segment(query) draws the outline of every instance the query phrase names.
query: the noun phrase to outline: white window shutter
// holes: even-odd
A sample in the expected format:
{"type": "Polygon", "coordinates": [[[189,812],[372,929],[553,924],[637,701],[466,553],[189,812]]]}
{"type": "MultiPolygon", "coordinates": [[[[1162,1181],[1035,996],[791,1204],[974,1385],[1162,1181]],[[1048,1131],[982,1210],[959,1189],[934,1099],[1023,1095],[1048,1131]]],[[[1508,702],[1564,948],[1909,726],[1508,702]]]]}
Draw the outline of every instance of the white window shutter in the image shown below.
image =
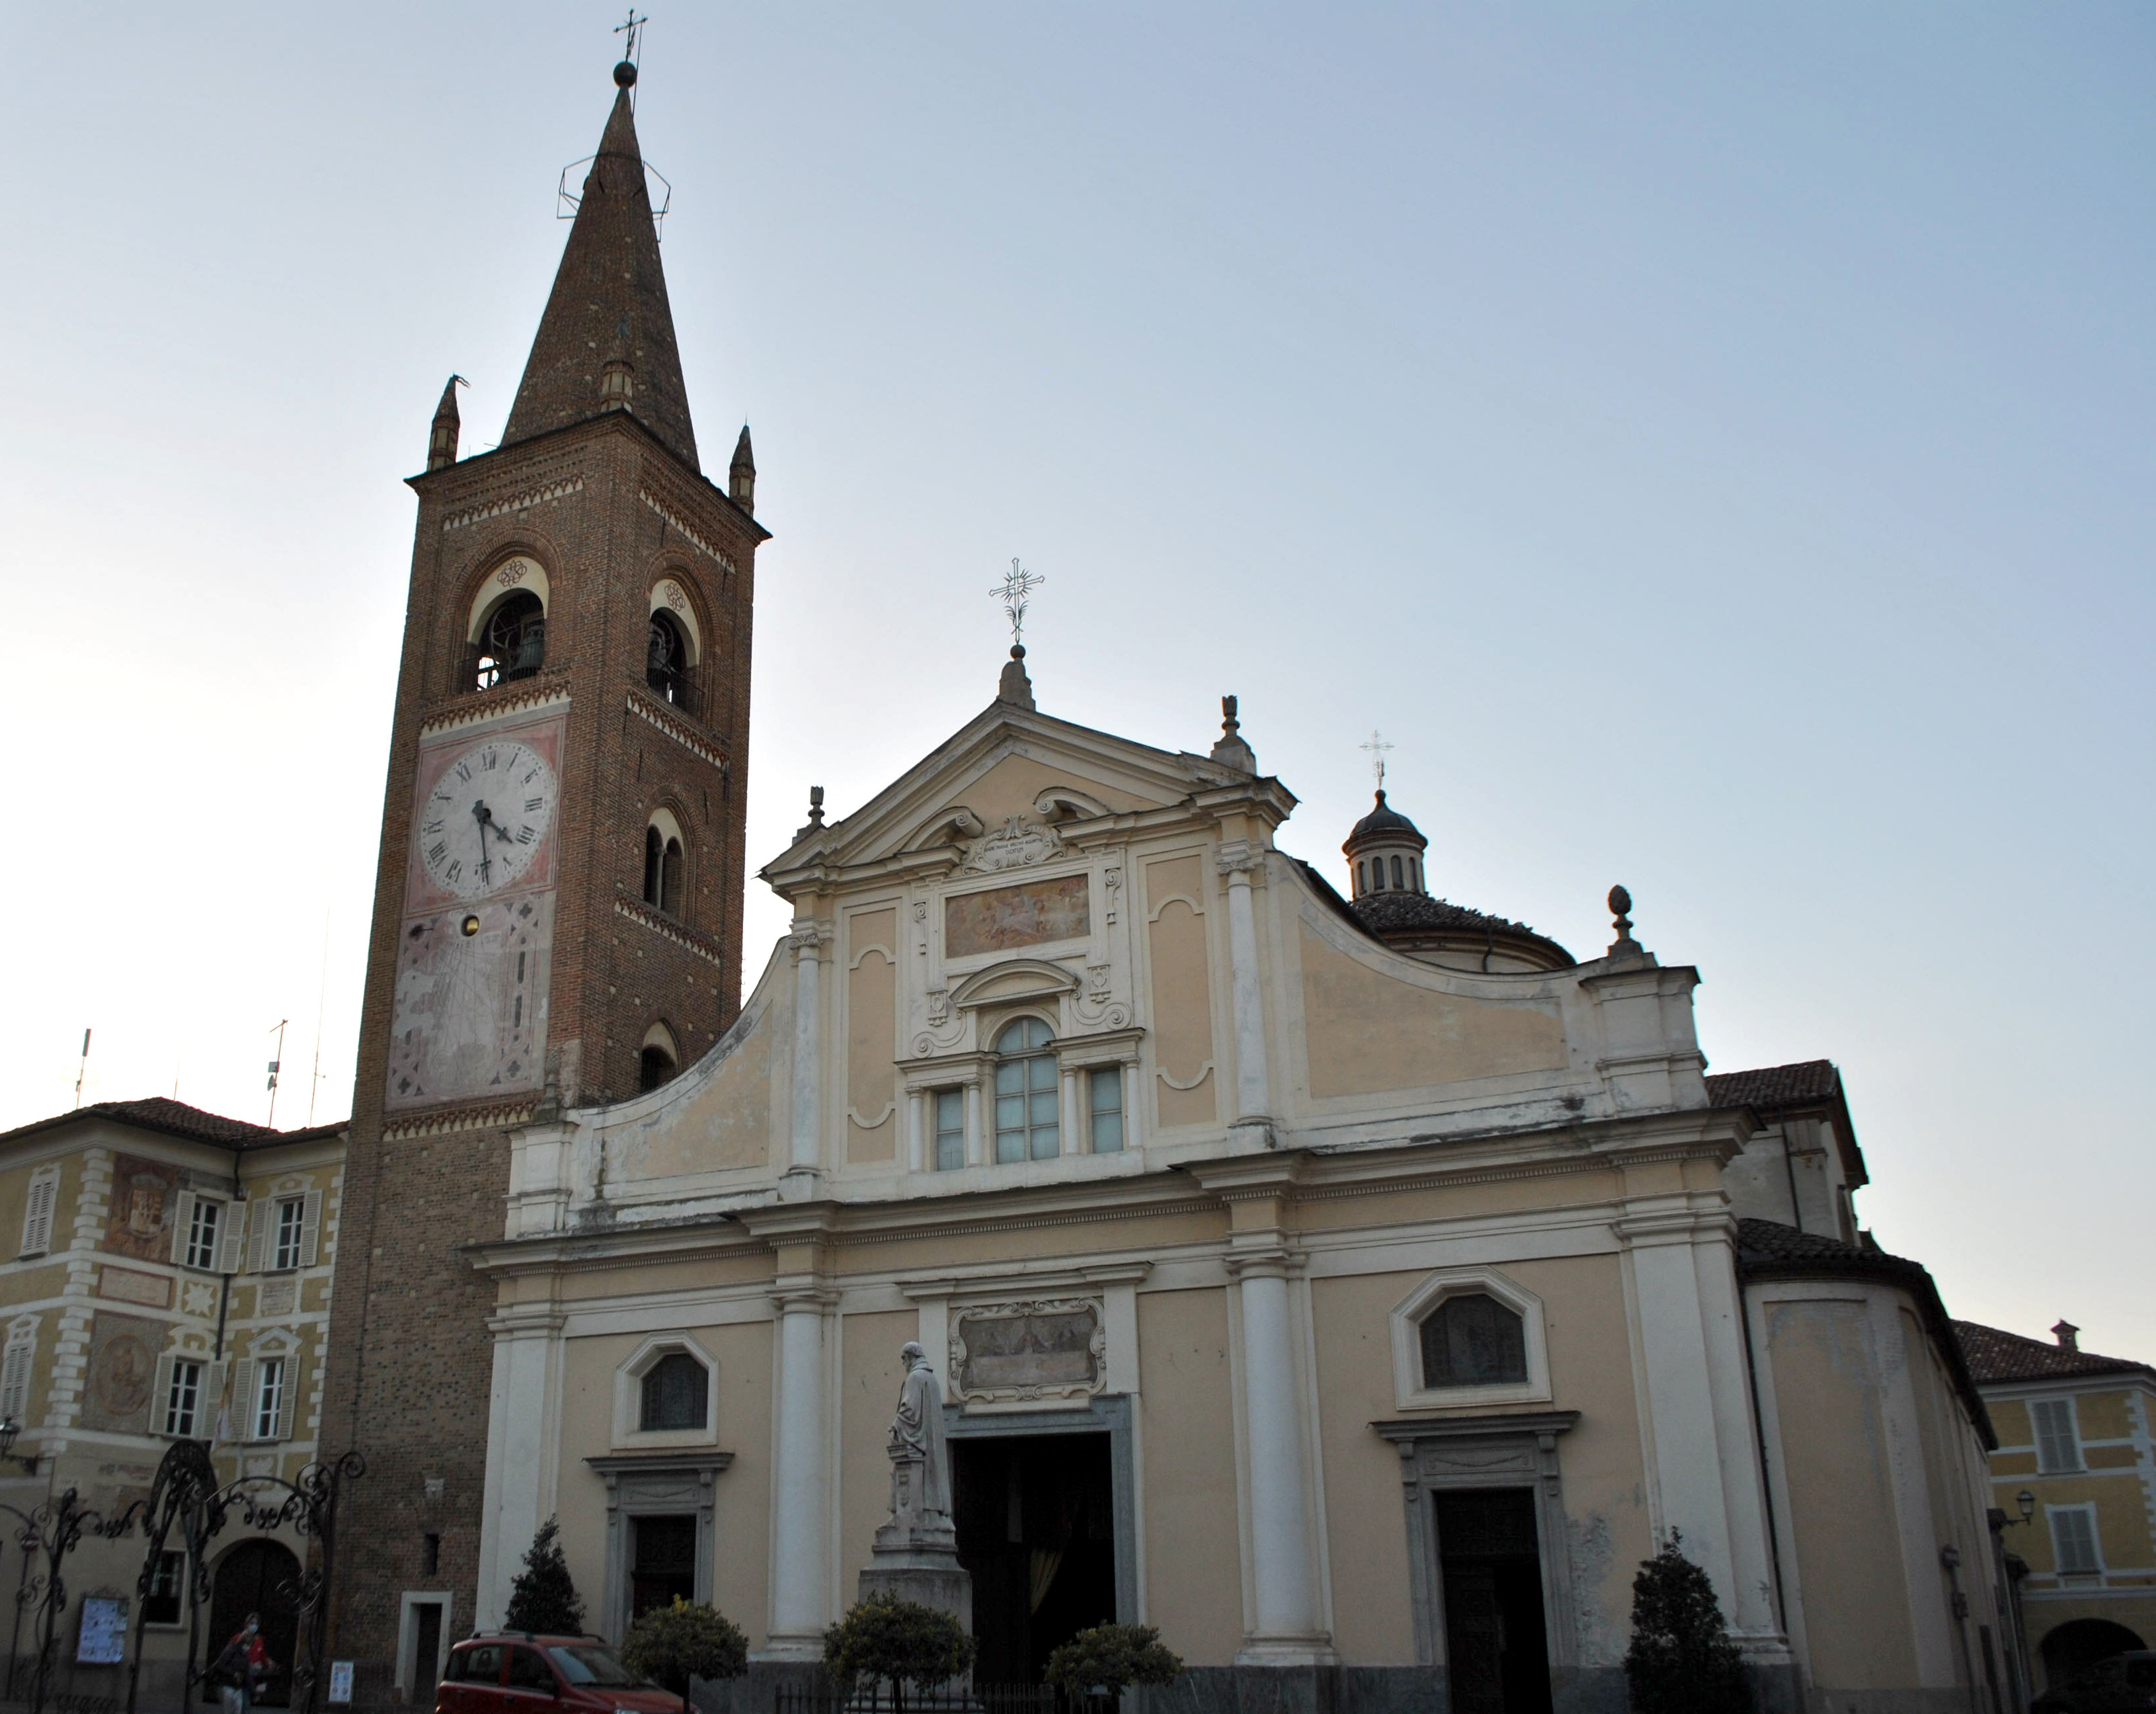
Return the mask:
{"type": "Polygon", "coordinates": [[[173,1377],[174,1355],[168,1352],[159,1355],[156,1364],[151,1395],[151,1414],[150,1430],[152,1434],[162,1434],[167,1432],[173,1377]]]}
{"type": "Polygon", "coordinates": [[[33,1176],[28,1193],[22,1249],[24,1255],[42,1255],[49,1250],[58,1184],[58,1167],[42,1167],[33,1176]]]}
{"type": "Polygon", "coordinates": [[[219,1272],[228,1275],[239,1272],[243,1263],[247,1203],[234,1200],[225,1204],[219,1238],[217,1266],[219,1272]]]}
{"type": "Polygon", "coordinates": [[[317,1262],[323,1206],[323,1193],[318,1189],[307,1191],[304,1200],[300,1244],[300,1265],[304,1268],[315,1266],[317,1262]]]}
{"type": "Polygon", "coordinates": [[[258,1196],[249,1205],[252,1214],[247,1244],[246,1271],[259,1274],[265,1270],[267,1245],[276,1207],[275,1198],[258,1196]]]}
{"type": "Polygon", "coordinates": [[[0,1362],[0,1416],[23,1425],[26,1414],[33,1347],[27,1343],[10,1343],[0,1362]]]}
{"type": "Polygon", "coordinates": [[[210,1440],[231,1437],[218,1433],[223,1419],[221,1413],[228,1364],[222,1362],[213,1362],[203,1364],[201,1397],[193,1439],[210,1440]]]}
{"type": "Polygon", "coordinates": [[[178,1193],[174,1212],[172,1241],[171,1259],[174,1265],[184,1265],[187,1260],[187,1241],[192,1230],[196,1197],[192,1191],[182,1190],[178,1193]]]}
{"type": "Polygon", "coordinates": [[[223,1438],[236,1440],[250,1440],[255,1438],[256,1411],[257,1362],[251,1357],[239,1359],[234,1366],[233,1414],[228,1424],[232,1431],[223,1438]]]}
{"type": "Polygon", "coordinates": [[[294,1413],[294,1402],[298,1388],[300,1362],[298,1352],[295,1352],[285,1358],[279,1409],[275,1428],[275,1439],[281,1442],[290,1439],[294,1413]]]}

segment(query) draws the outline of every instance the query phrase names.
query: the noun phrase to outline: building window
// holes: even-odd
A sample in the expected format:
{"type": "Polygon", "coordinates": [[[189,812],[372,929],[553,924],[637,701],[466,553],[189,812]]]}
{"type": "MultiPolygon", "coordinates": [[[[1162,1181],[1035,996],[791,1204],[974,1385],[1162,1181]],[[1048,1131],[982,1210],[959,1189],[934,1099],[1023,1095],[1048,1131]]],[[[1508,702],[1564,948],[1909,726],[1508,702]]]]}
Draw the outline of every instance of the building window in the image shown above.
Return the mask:
{"type": "Polygon", "coordinates": [[[285,1439],[284,1415],[287,1394],[287,1358],[278,1357],[259,1360],[252,1408],[251,1438],[257,1440],[274,1440],[285,1439]]]}
{"type": "Polygon", "coordinates": [[[198,1361],[182,1358],[173,1360],[164,1400],[162,1432],[167,1435],[179,1438],[195,1438],[206,1402],[203,1397],[204,1364],[198,1361]]]}
{"type": "Polygon", "coordinates": [[[647,1030],[639,1051],[639,1092],[649,1092],[672,1079],[678,1072],[680,1059],[673,1035],[664,1024],[654,1024],[647,1030]]]}
{"type": "Polygon", "coordinates": [[[678,1352],[662,1358],[642,1377],[639,1428],[642,1432],[703,1429],[708,1422],[709,1371],[692,1356],[678,1352]]]}
{"type": "Polygon", "coordinates": [[[934,1090],[934,1167],[938,1171],[955,1170],[966,1166],[966,1150],[963,1090],[959,1088],[934,1090]]]}
{"type": "Polygon", "coordinates": [[[645,903],[677,917],[682,916],[684,853],[679,829],[670,816],[655,818],[645,832],[642,896],[645,903]]]}
{"type": "Polygon", "coordinates": [[[1390,860],[1392,887],[1395,890],[1402,890],[1404,885],[1402,859],[1398,855],[1394,855],[1390,860]]]}
{"type": "Polygon", "coordinates": [[[1048,1025],[1036,1018],[1017,1019],[1001,1033],[995,1049],[1000,1059],[995,1069],[996,1157],[998,1164],[1053,1157],[1060,1152],[1058,1065],[1053,1051],[1046,1051],[1054,1039],[1048,1025]]]}
{"type": "Polygon", "coordinates": [[[1092,1068],[1087,1075],[1091,1152],[1096,1154],[1120,1152],[1124,1145],[1122,1102],[1122,1069],[1119,1066],[1092,1068]]]}
{"type": "Polygon", "coordinates": [[[632,1522],[634,1544],[631,1578],[631,1620],[654,1609],[670,1606],[677,1599],[686,1603],[695,1599],[697,1520],[694,1515],[637,1516],[632,1522]]]}
{"type": "Polygon", "coordinates": [[[185,1563],[184,1552],[174,1549],[159,1552],[143,1608],[143,1623],[151,1625],[177,1625],[182,1619],[182,1579],[185,1563]]]}
{"type": "Polygon", "coordinates": [[[3,1357],[0,1357],[0,1419],[22,1425],[26,1421],[36,1346],[36,1322],[33,1319],[10,1328],[3,1357]]]}
{"type": "Polygon", "coordinates": [[[690,644],[680,624],[670,613],[655,611],[650,614],[647,653],[646,680],[648,686],[665,700],[693,715],[690,644]]]}
{"type": "Polygon", "coordinates": [[[1368,868],[1367,862],[1362,860],[1358,860],[1356,865],[1356,888],[1358,896],[1368,890],[1368,868]]]}
{"type": "Polygon", "coordinates": [[[536,673],[544,664],[546,619],[542,602],[529,590],[517,590],[496,606],[482,630],[475,674],[475,688],[483,690],[536,673]]]}
{"type": "Polygon", "coordinates": [[[1525,1383],[1528,1377],[1522,1317],[1488,1295],[1479,1292],[1448,1296],[1421,1322],[1419,1331],[1424,1386],[1431,1388],[1525,1383]]]}
{"type": "Polygon", "coordinates": [[[2047,1506],[2053,1542],[2056,1569],[2062,1575],[2100,1573],[2102,1567],[2093,1506],[2047,1506]]]}
{"type": "Polygon", "coordinates": [[[2029,1407],[2036,1443],[2041,1474],[2079,1471],[2083,1466],[2072,1399],[2069,1398],[2032,1400],[2029,1407]]]}
{"type": "Polygon", "coordinates": [[[215,1270],[218,1265],[218,1237],[223,1207],[223,1203],[200,1197],[193,1201],[182,1259],[187,1266],[204,1270],[215,1270]]]}
{"type": "Polygon", "coordinates": [[[280,1198],[276,1204],[272,1267],[280,1271],[300,1267],[304,1225],[304,1202],[301,1198],[280,1198]]]}
{"type": "Polygon", "coordinates": [[[39,1167],[33,1173],[28,1189],[21,1250],[23,1256],[44,1255],[49,1249],[60,1169],[57,1162],[39,1167]]]}

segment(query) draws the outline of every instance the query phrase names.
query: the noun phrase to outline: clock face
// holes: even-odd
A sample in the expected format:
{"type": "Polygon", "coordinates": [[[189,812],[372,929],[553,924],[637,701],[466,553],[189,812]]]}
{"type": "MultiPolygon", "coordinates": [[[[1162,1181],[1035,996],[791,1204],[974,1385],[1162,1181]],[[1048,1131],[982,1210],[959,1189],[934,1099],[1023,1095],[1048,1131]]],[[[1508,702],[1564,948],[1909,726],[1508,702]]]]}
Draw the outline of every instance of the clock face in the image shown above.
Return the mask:
{"type": "Polygon", "coordinates": [[[422,863],[434,883],[460,899],[474,900],[500,892],[521,878],[541,849],[556,810],[559,790],[557,775],[545,759],[525,743],[497,738],[476,744],[449,763],[420,808],[417,837],[422,863]]]}

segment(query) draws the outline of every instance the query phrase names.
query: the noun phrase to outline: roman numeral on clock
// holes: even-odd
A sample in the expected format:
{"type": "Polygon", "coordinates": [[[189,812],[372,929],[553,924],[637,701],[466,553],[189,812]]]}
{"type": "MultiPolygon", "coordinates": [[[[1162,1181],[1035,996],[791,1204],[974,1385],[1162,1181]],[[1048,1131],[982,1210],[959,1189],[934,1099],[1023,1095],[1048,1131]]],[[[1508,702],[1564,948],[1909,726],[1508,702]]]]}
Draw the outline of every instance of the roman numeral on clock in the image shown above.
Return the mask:
{"type": "Polygon", "coordinates": [[[523,808],[527,813],[536,813],[543,809],[545,802],[543,796],[527,799],[523,808]]]}
{"type": "Polygon", "coordinates": [[[427,850],[427,859],[429,863],[438,863],[446,854],[447,849],[446,841],[439,840],[427,850]]]}

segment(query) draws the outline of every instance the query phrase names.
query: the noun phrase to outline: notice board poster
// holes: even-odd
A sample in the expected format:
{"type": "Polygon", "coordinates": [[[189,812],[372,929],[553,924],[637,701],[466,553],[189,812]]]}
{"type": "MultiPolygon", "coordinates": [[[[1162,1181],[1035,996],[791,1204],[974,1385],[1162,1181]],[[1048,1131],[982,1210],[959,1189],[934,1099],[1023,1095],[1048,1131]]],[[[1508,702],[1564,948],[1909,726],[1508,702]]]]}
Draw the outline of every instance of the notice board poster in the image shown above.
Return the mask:
{"type": "Polygon", "coordinates": [[[129,1605],[126,1598],[92,1594],[84,1599],[80,1614],[76,1663],[89,1665],[119,1665],[124,1661],[129,1605]]]}

